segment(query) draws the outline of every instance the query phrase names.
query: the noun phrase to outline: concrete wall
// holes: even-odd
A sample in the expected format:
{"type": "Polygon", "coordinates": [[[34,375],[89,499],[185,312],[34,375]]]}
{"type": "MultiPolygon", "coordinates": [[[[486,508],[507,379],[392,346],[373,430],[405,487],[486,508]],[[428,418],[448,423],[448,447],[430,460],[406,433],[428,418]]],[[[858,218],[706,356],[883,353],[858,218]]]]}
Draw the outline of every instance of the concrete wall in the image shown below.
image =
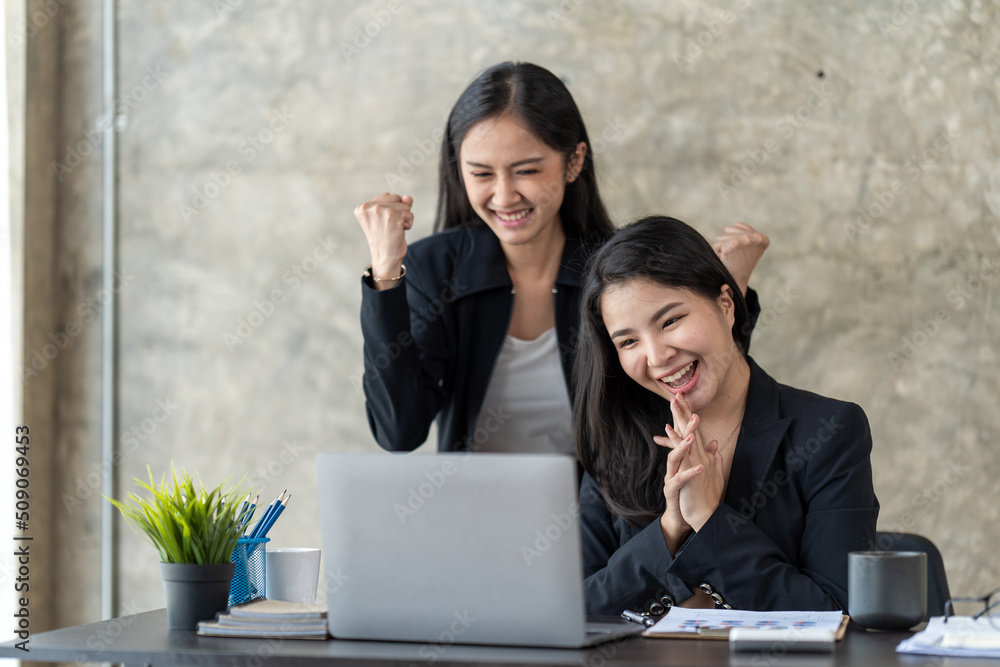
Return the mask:
{"type": "MultiPolygon", "coordinates": [[[[481,3],[419,0],[337,3],[120,0],[120,412],[122,488],[149,466],[158,475],[174,461],[210,482],[247,475],[268,498],[289,487],[293,501],[272,534],[274,547],[319,545],[313,455],[324,450],[374,450],[360,395],[359,274],[367,262],[367,246],[351,212],[355,204],[386,189],[415,196],[413,240],[430,232],[435,201],[436,144],[445,115],[464,86],[483,68],[506,58],[538,62],[565,78],[589,125],[604,196],[616,221],[658,211],[689,221],[710,237],[740,219],[768,233],[773,242],[753,281],[765,306],[753,345],[754,358],[782,382],[860,403],[872,422],[876,489],[883,506],[879,527],[923,533],[940,545],[955,594],[979,594],[1000,582],[993,551],[1000,538],[998,493],[1000,269],[1000,114],[996,84],[1000,65],[1000,9],[995,2],[961,1],[796,3],[783,0],[481,3]]],[[[45,372],[58,374],[56,532],[70,536],[57,583],[75,583],[97,572],[95,530],[100,497],[87,479],[99,478],[97,386],[99,354],[95,322],[45,372]]],[[[60,183],[57,255],[54,271],[62,326],[100,304],[99,181],[94,154],[60,183]]],[[[77,147],[101,123],[98,2],[79,0],[61,8],[60,146],[77,147]]],[[[154,551],[131,531],[121,529],[121,610],[153,609],[163,603],[154,551]]],[[[100,607],[90,587],[61,600],[60,625],[93,620],[100,607]]]]}

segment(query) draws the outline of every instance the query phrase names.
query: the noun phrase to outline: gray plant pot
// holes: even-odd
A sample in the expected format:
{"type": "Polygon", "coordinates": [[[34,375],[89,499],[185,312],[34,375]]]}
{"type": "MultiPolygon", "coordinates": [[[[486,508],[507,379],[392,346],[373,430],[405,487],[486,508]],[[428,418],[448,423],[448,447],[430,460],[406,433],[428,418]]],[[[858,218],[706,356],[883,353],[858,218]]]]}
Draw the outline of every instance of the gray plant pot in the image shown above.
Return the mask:
{"type": "Polygon", "coordinates": [[[160,563],[160,569],[164,587],[169,627],[172,630],[196,630],[198,621],[213,619],[217,613],[227,609],[231,581],[236,567],[233,563],[213,565],[160,563]]]}

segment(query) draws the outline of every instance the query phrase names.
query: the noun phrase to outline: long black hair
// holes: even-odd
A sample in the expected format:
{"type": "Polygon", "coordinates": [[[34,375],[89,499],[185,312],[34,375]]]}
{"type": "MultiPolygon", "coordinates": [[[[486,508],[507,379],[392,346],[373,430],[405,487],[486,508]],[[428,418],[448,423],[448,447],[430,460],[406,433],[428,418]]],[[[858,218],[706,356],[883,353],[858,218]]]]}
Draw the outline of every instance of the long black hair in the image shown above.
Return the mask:
{"type": "Polygon", "coordinates": [[[575,180],[567,184],[559,213],[566,234],[587,241],[601,240],[611,234],[614,228],[598,192],[593,153],[582,117],[569,91],[560,79],[546,69],[530,63],[505,62],[493,66],[481,73],[463,92],[449,114],[446,131],[442,141],[439,171],[439,195],[435,232],[470,224],[482,224],[468,199],[464,186],[458,158],[462,142],[470,129],[481,121],[511,114],[529,130],[538,140],[563,154],[567,164],[581,140],[588,146],[582,169],[575,180]]]}
{"type": "Polygon", "coordinates": [[[749,311],[740,289],[707,240],[697,230],[674,218],[651,215],[623,227],[590,258],[582,289],[580,333],[573,372],[575,394],[573,416],[574,437],[582,466],[598,482],[610,510],[635,525],[644,525],[664,512],[663,481],[668,450],[653,443],[652,436],[663,433],[664,425],[673,421],[667,400],[634,382],[623,370],[602,318],[601,298],[608,289],[638,279],[647,279],[664,286],[689,290],[714,302],[728,284],[735,306],[732,336],[739,350],[748,350],[750,326],[749,311]]]}

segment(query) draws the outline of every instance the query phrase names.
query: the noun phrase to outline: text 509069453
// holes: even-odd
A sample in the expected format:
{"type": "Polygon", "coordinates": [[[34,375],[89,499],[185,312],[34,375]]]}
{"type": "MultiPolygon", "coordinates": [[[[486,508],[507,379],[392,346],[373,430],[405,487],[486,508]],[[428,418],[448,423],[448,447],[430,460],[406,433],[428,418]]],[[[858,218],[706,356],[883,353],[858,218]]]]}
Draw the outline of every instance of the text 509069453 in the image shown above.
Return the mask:
{"type": "Polygon", "coordinates": [[[14,538],[16,544],[14,552],[16,572],[14,579],[14,586],[17,610],[14,614],[14,633],[20,641],[14,645],[27,653],[30,636],[29,625],[29,600],[28,593],[30,589],[30,557],[28,541],[34,539],[27,533],[29,528],[30,510],[29,478],[30,468],[28,455],[29,451],[29,427],[22,425],[15,428],[15,528],[18,534],[14,538]]]}

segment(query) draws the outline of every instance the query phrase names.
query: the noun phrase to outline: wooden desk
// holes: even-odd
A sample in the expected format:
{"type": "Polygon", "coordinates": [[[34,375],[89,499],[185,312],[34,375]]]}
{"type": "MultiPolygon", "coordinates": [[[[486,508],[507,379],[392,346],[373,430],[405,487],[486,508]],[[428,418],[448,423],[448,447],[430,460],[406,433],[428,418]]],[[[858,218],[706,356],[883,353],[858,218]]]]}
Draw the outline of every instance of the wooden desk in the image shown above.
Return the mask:
{"type": "Polygon", "coordinates": [[[649,639],[637,637],[584,650],[546,649],[333,640],[326,641],[245,639],[202,637],[192,632],[168,631],[164,609],[94,623],[31,635],[28,654],[13,647],[13,641],[0,644],[0,657],[49,662],[106,662],[140,666],[190,665],[228,667],[349,665],[421,667],[467,665],[571,665],[575,667],[603,667],[607,665],[645,665],[773,667],[784,665],[819,667],[847,665],[925,667],[997,667],[996,661],[899,655],[893,649],[909,633],[870,633],[853,626],[831,654],[808,654],[730,653],[727,641],[649,639]]]}

